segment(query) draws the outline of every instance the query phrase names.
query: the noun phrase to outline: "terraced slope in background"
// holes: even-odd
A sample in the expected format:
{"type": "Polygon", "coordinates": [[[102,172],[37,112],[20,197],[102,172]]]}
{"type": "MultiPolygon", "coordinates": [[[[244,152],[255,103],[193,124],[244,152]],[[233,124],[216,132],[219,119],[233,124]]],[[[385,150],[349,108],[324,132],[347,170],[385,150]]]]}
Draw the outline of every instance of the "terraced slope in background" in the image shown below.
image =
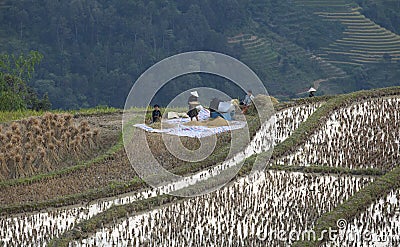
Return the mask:
{"type": "Polygon", "coordinates": [[[296,4],[307,8],[311,8],[315,10],[314,14],[318,15],[326,21],[340,22],[345,28],[342,38],[338,39],[327,47],[321,48],[317,55],[332,63],[358,65],[373,63],[392,62],[400,61],[400,36],[382,27],[360,13],[361,8],[353,3],[351,4],[344,0],[320,0],[316,1],[308,0],[296,0],[296,4]]]}
{"type": "Polygon", "coordinates": [[[258,68],[269,68],[273,67],[276,68],[278,64],[278,52],[274,51],[272,45],[269,41],[264,38],[261,38],[255,35],[247,34],[240,34],[233,37],[228,38],[228,44],[241,44],[245,50],[245,52],[242,58],[258,68]]]}
{"type": "MultiPolygon", "coordinates": [[[[267,36],[261,37],[249,33],[245,34],[242,33],[228,38],[228,44],[233,45],[241,45],[244,49],[244,53],[241,58],[259,73],[264,74],[267,79],[272,82],[281,82],[276,78],[281,78],[283,73],[288,80],[300,80],[303,78],[292,68],[296,66],[296,60],[299,57],[309,63],[299,70],[313,69],[320,72],[319,77],[314,77],[314,80],[304,81],[302,86],[301,84],[299,88],[307,90],[309,85],[314,84],[314,87],[318,88],[320,83],[331,79],[347,77],[347,73],[340,68],[321,58],[309,52],[281,37],[269,31],[267,36]]],[[[286,81],[280,83],[282,84],[286,83],[286,81]]]]}

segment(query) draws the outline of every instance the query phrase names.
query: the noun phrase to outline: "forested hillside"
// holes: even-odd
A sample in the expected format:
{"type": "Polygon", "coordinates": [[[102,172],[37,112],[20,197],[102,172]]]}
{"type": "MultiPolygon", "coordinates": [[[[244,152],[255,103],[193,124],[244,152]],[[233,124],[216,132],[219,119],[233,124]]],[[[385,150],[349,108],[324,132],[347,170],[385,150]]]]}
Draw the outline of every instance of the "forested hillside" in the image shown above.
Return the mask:
{"type": "MultiPolygon", "coordinates": [[[[210,50],[228,54],[244,61],[258,73],[270,93],[278,97],[296,97],[311,85],[320,86],[319,94],[340,92],[399,84],[400,72],[400,29],[399,25],[400,7],[399,1],[365,0],[350,1],[342,0],[253,0],[163,0],[159,1],[125,0],[82,0],[64,1],[42,0],[37,1],[18,0],[1,2],[0,15],[0,53],[26,54],[32,49],[45,55],[29,84],[42,96],[47,92],[54,108],[77,108],[99,105],[122,106],[132,84],[143,71],[161,59],[182,52],[196,50],[210,50]]],[[[211,77],[193,76],[184,78],[170,88],[169,94],[178,93],[192,85],[214,85],[218,82],[217,88],[226,88],[227,84],[211,77]]]]}

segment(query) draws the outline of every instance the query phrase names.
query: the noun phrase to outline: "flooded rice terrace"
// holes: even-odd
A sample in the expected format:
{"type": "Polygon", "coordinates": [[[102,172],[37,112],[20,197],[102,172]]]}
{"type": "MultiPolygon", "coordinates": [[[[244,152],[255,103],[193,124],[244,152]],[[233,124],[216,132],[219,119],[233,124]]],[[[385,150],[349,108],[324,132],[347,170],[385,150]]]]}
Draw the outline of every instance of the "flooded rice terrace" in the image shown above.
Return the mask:
{"type": "MultiPolygon", "coordinates": [[[[312,229],[315,220],[324,213],[331,210],[373,180],[373,177],[342,175],[343,176],[309,174],[294,172],[268,171],[259,172],[253,177],[244,177],[215,192],[202,196],[189,199],[105,225],[94,234],[85,239],[70,243],[70,246],[286,246],[294,241],[290,239],[278,240],[271,232],[285,231],[288,235],[291,230],[302,231],[312,229]]],[[[392,109],[399,106],[400,99],[389,98],[381,100],[371,100],[334,112],[326,123],[321,123],[321,129],[293,154],[278,160],[278,164],[302,165],[319,164],[332,166],[361,167],[376,167],[378,159],[389,158],[382,168],[392,167],[399,156],[391,155],[398,147],[394,142],[400,133],[383,132],[388,130],[387,125],[398,126],[400,120],[398,111],[392,109]],[[363,145],[368,145],[370,150],[384,148],[385,154],[361,149],[363,145]],[[364,112],[368,112],[367,117],[363,117],[364,112]]],[[[61,236],[64,232],[70,230],[78,223],[105,211],[114,205],[122,205],[179,189],[182,183],[176,183],[145,191],[125,194],[112,198],[104,198],[88,204],[45,210],[38,212],[0,217],[0,243],[6,246],[46,246],[52,238],[61,236]]],[[[285,109],[276,113],[276,121],[275,136],[270,136],[271,131],[275,126],[268,122],[261,128],[246,149],[233,158],[211,169],[197,173],[185,178],[185,182],[192,184],[218,175],[221,171],[237,164],[253,154],[268,150],[272,138],[274,145],[282,142],[323,103],[315,103],[285,109]]],[[[369,217],[366,212],[362,217],[369,217]]]]}
{"type": "Polygon", "coordinates": [[[361,103],[354,104],[349,107],[339,109],[332,114],[326,123],[322,123],[320,130],[315,134],[310,137],[310,139],[295,152],[277,161],[278,164],[306,166],[313,165],[323,165],[336,167],[357,168],[375,168],[385,170],[390,170],[396,166],[400,160],[400,98],[379,98],[377,99],[371,99],[361,103]]]}
{"type": "Polygon", "coordinates": [[[244,178],[227,187],[216,192],[177,203],[140,215],[131,217],[113,225],[102,229],[89,239],[73,242],[69,246],[109,246],[109,243],[113,243],[117,246],[285,246],[292,241],[278,241],[278,232],[285,231],[288,239],[291,230],[305,231],[312,228],[314,222],[321,214],[326,212],[345,200],[371,180],[370,178],[344,176],[338,177],[330,176],[307,175],[300,173],[273,171],[258,174],[256,179],[250,182],[248,178],[244,178]],[[270,230],[276,231],[275,235],[270,230]]]}
{"type": "Polygon", "coordinates": [[[362,212],[360,216],[349,222],[348,225],[340,230],[338,236],[335,240],[331,240],[324,244],[325,247],[344,246],[355,246],[353,247],[370,246],[373,242],[375,246],[400,246],[400,189],[391,191],[389,195],[381,198],[369,207],[366,211],[362,212]]]}

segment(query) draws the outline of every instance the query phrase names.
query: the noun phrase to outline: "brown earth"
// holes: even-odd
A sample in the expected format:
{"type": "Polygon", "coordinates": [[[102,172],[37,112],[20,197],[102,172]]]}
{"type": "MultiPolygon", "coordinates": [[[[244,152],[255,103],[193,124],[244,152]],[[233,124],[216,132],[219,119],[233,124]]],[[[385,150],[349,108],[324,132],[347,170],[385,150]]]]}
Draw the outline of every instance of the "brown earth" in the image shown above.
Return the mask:
{"type": "MultiPolygon", "coordinates": [[[[33,202],[37,203],[80,193],[84,193],[90,190],[99,189],[107,187],[113,182],[121,183],[130,181],[137,175],[129,161],[123,147],[121,149],[106,159],[94,163],[89,166],[64,174],[26,184],[8,185],[0,186],[0,206],[3,207],[11,205],[20,205],[33,202]]],[[[108,114],[91,116],[80,116],[74,119],[77,121],[87,121],[89,125],[100,129],[102,142],[108,148],[116,144],[121,132],[121,113],[108,114]]],[[[163,143],[161,134],[155,133],[146,133],[148,144],[157,160],[168,170],[175,169],[179,175],[187,174],[188,168],[194,165],[178,159],[171,155],[163,143]]],[[[200,162],[199,168],[201,169],[213,166],[218,162],[223,160],[226,156],[224,146],[229,143],[231,134],[227,132],[217,136],[217,147],[214,151],[212,156],[200,162]]],[[[198,138],[180,137],[181,141],[183,145],[194,150],[199,146],[199,142],[198,138]]]]}
{"type": "MultiPolygon", "coordinates": [[[[130,175],[120,174],[121,170],[129,171],[125,174],[129,174],[130,165],[123,151],[122,150],[112,157],[115,160],[122,160],[119,162],[114,162],[111,160],[107,160],[84,169],[73,172],[69,174],[29,184],[12,186],[4,186],[0,188],[0,205],[47,200],[59,196],[81,192],[87,189],[92,189],[106,184],[115,178],[124,179],[130,175]],[[118,170],[117,173],[112,171],[118,170]]],[[[91,128],[95,128],[99,130],[99,139],[98,148],[94,150],[89,150],[84,156],[86,160],[90,160],[102,154],[111,147],[117,143],[120,135],[122,113],[111,113],[109,114],[86,116],[75,116],[73,120],[78,123],[87,121],[91,128]]],[[[59,169],[74,165],[83,162],[72,158],[67,160],[62,165],[55,167],[59,169]]],[[[4,127],[11,123],[3,124],[4,127]]]]}

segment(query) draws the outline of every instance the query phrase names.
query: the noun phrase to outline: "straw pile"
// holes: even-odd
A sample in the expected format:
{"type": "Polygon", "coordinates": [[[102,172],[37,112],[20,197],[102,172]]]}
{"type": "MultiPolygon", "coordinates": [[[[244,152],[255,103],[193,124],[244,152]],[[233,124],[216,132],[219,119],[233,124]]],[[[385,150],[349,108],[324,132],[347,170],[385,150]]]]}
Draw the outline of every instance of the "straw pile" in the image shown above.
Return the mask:
{"type": "Polygon", "coordinates": [[[72,114],[57,114],[47,113],[40,117],[33,117],[12,123],[8,126],[0,126],[0,179],[11,179],[31,176],[34,174],[45,173],[55,169],[60,164],[64,163],[66,159],[70,159],[73,157],[81,158],[86,156],[88,150],[97,147],[99,131],[98,129],[92,129],[87,121],[78,123],[74,122],[72,114]]]}

